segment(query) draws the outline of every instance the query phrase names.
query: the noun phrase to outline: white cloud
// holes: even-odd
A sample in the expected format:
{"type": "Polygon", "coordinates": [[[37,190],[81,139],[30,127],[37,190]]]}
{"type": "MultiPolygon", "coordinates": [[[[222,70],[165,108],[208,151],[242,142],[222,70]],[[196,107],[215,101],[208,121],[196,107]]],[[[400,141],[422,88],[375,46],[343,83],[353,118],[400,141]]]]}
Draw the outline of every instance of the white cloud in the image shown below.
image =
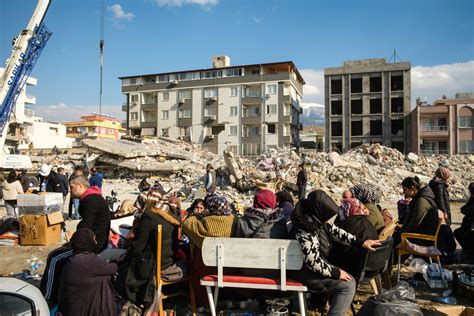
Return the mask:
{"type": "Polygon", "coordinates": [[[128,21],[132,20],[135,16],[132,12],[125,12],[121,6],[120,4],[115,4],[107,8],[112,13],[115,20],[120,21],[126,20],[128,21]]]}
{"type": "MultiPolygon", "coordinates": [[[[429,103],[441,98],[442,94],[450,98],[454,98],[457,92],[474,92],[474,60],[463,63],[459,63],[438,65],[428,67],[420,66],[416,66],[411,69],[411,87],[412,105],[414,105],[417,97],[427,97],[429,103]]],[[[304,87],[304,97],[303,101],[307,104],[324,104],[324,70],[304,69],[300,71],[306,83],[304,87]]]]}
{"type": "Polygon", "coordinates": [[[412,104],[415,104],[416,97],[427,97],[430,104],[436,99],[440,99],[442,95],[446,95],[449,98],[454,98],[457,92],[474,92],[474,60],[463,63],[446,64],[427,67],[421,66],[416,66],[412,68],[411,73],[412,95],[412,104]]]}
{"type": "Polygon", "coordinates": [[[191,4],[199,5],[200,6],[204,9],[209,9],[214,6],[218,4],[219,0],[155,0],[156,4],[160,6],[175,6],[180,7],[184,5],[191,4]]]}
{"type": "Polygon", "coordinates": [[[300,105],[302,108],[306,110],[306,109],[317,108],[324,108],[324,104],[314,103],[307,103],[301,102],[300,105]]]}
{"type": "Polygon", "coordinates": [[[304,101],[307,103],[312,103],[324,104],[324,71],[322,70],[304,69],[300,71],[300,72],[306,83],[303,88],[304,101]]]}
{"type": "MultiPolygon", "coordinates": [[[[93,112],[98,112],[98,105],[67,105],[61,102],[61,103],[45,106],[40,106],[38,105],[34,107],[35,112],[35,116],[41,117],[46,121],[60,122],[71,121],[79,121],[81,116],[89,115],[93,112]]],[[[103,105],[102,107],[102,111],[104,114],[111,115],[120,119],[125,119],[125,113],[121,111],[121,106],[103,105]]]]}

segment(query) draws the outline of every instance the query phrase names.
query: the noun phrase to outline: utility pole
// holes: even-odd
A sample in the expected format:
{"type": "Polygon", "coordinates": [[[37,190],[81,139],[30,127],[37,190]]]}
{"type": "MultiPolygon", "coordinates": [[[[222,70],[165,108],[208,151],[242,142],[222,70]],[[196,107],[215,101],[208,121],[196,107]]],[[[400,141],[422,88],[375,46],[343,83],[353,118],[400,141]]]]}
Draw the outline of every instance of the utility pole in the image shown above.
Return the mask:
{"type": "Polygon", "coordinates": [[[103,68],[103,59],[104,39],[104,0],[101,0],[101,7],[100,28],[100,42],[99,46],[100,50],[100,80],[99,101],[99,114],[102,114],[101,108],[102,104],[102,94],[103,68]]]}

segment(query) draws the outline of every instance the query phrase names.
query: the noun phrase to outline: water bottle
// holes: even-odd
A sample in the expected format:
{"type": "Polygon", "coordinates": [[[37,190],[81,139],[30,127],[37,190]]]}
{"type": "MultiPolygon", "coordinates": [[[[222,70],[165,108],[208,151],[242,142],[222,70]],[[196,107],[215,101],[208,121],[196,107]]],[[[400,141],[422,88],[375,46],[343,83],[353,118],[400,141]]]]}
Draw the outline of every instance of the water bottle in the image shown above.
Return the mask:
{"type": "Polygon", "coordinates": [[[457,303],[456,299],[453,297],[447,296],[449,297],[438,297],[434,298],[435,301],[440,303],[452,305],[456,305],[457,303]]]}
{"type": "Polygon", "coordinates": [[[40,191],[41,192],[46,192],[46,183],[44,180],[41,184],[40,191]]]}

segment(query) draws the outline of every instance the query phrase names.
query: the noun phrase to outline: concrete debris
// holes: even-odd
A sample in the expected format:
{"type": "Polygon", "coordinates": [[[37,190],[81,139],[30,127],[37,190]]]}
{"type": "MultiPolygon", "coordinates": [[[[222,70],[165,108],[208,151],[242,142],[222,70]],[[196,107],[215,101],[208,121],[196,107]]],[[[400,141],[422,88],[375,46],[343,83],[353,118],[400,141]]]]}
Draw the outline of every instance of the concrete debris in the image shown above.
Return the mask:
{"type": "Polygon", "coordinates": [[[135,181],[145,176],[160,176],[162,184],[186,199],[190,199],[201,190],[205,179],[205,167],[209,163],[215,167],[217,178],[217,192],[232,201],[238,201],[244,205],[250,204],[257,188],[264,186],[274,190],[285,187],[294,192],[299,163],[305,163],[308,173],[308,191],[317,188],[322,189],[338,200],[344,190],[358,183],[368,183],[378,189],[383,199],[387,201],[397,201],[401,195],[400,184],[405,177],[418,176],[423,183],[427,184],[440,165],[446,165],[453,171],[454,177],[449,188],[450,196],[453,200],[464,199],[469,196],[467,189],[469,183],[474,181],[474,156],[418,156],[412,153],[406,156],[394,149],[375,144],[359,146],[344,154],[315,152],[300,155],[289,149],[272,149],[267,153],[258,157],[239,157],[227,151],[220,155],[207,152],[198,146],[175,140],[161,137],[157,139],[144,139],[141,143],[133,141],[93,140],[84,141],[85,147],[82,153],[76,152],[70,154],[45,157],[32,157],[38,168],[43,162],[65,167],[70,173],[75,165],[85,165],[89,168],[95,165],[105,172],[105,176],[110,179],[128,179],[131,185],[136,186],[135,181]]]}

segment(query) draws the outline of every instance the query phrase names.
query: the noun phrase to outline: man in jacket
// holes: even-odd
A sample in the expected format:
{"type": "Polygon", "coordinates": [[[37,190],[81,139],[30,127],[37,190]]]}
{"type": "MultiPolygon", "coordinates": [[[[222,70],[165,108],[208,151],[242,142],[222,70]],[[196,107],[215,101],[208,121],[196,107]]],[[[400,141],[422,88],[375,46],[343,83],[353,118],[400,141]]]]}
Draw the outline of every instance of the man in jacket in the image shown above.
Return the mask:
{"type": "Polygon", "coordinates": [[[40,191],[43,192],[52,192],[63,193],[63,186],[59,178],[57,173],[51,170],[51,166],[45,164],[41,166],[38,177],[40,182],[40,191]]]}
{"type": "Polygon", "coordinates": [[[91,174],[90,179],[89,177],[90,186],[96,186],[101,189],[102,188],[102,184],[103,178],[96,167],[92,167],[90,170],[91,174]]]}
{"type": "Polygon", "coordinates": [[[299,169],[300,169],[297,175],[297,180],[298,192],[299,192],[298,196],[300,200],[304,199],[306,196],[306,192],[305,194],[307,182],[307,174],[304,166],[304,162],[299,165],[299,169]]]}
{"type": "Polygon", "coordinates": [[[207,164],[206,169],[206,181],[205,186],[207,195],[211,195],[215,192],[216,186],[216,174],[212,165],[211,164],[207,164]]]}
{"type": "Polygon", "coordinates": [[[63,189],[63,193],[64,201],[69,192],[69,186],[67,177],[65,174],[65,170],[62,166],[57,169],[58,173],[58,177],[62,185],[63,189]]]}
{"type": "Polygon", "coordinates": [[[88,228],[92,230],[96,236],[97,246],[97,253],[107,248],[110,226],[111,215],[106,201],[102,196],[100,190],[96,187],[90,187],[89,181],[83,176],[75,176],[70,180],[71,194],[76,197],[79,197],[80,201],[79,208],[79,213],[82,218],[77,227],[77,229],[84,228],[88,228]]]}

